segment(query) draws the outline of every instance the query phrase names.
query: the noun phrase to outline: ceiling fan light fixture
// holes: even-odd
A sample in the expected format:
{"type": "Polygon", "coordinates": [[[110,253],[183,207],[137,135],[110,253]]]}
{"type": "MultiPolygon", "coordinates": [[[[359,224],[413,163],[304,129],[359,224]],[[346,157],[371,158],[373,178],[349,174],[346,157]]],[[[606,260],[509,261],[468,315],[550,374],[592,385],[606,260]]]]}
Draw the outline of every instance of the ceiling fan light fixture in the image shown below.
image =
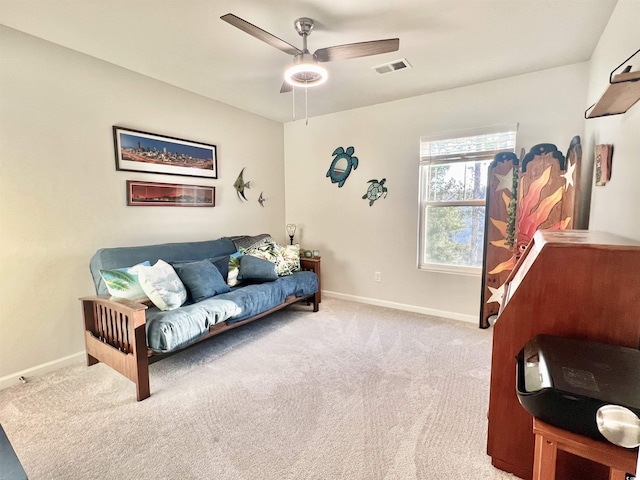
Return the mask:
{"type": "Polygon", "coordinates": [[[314,63],[298,63],[287,69],[284,77],[286,82],[292,86],[305,88],[317,86],[325,83],[328,77],[328,73],[326,69],[319,65],[314,63]]]}
{"type": "Polygon", "coordinates": [[[308,54],[299,55],[295,60],[295,63],[284,72],[284,80],[290,85],[297,87],[315,87],[322,84],[327,81],[328,74],[326,69],[312,60],[313,56],[308,54]]]}

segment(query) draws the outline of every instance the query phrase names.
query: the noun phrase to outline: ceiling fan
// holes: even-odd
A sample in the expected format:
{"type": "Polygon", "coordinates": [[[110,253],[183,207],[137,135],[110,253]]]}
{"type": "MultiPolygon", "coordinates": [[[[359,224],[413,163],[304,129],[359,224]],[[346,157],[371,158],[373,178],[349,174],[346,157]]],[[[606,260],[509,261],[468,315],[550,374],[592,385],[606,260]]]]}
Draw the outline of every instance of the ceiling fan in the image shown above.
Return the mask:
{"type": "Polygon", "coordinates": [[[302,49],[300,49],[233,14],[229,13],[219,17],[224,21],[284,52],[294,56],[293,64],[285,73],[285,80],[280,91],[282,93],[291,91],[294,86],[306,88],[319,85],[325,82],[327,78],[327,71],[319,64],[325,62],[355,58],[397,51],[399,47],[399,38],[377,40],[340,45],[318,49],[312,55],[307,49],[307,39],[314,26],[313,20],[305,17],[299,18],[294,22],[294,27],[303,40],[302,49]]]}

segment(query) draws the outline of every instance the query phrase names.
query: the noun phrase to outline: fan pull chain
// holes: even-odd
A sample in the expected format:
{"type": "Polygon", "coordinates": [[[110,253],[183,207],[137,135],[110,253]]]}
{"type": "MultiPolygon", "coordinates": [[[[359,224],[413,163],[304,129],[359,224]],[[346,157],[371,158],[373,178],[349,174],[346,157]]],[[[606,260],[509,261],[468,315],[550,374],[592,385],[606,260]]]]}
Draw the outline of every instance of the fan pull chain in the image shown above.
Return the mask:
{"type": "Polygon", "coordinates": [[[295,101],[295,86],[292,87],[293,105],[293,110],[292,114],[293,120],[294,122],[296,120],[296,116],[295,101]]]}
{"type": "MultiPolygon", "coordinates": [[[[308,88],[305,88],[305,125],[308,126],[308,88]]],[[[305,84],[307,83],[305,79],[305,84]]]]}

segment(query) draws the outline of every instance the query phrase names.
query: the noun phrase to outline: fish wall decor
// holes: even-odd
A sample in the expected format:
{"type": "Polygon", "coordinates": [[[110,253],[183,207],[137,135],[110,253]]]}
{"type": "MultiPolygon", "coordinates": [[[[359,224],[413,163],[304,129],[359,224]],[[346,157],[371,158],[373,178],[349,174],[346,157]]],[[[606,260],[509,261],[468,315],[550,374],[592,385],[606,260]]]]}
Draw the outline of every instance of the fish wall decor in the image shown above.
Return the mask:
{"type": "Polygon", "coordinates": [[[248,201],[245,195],[245,189],[250,189],[250,182],[245,182],[243,178],[243,174],[245,169],[244,166],[233,185],[237,193],[238,198],[244,202],[248,201]]]}

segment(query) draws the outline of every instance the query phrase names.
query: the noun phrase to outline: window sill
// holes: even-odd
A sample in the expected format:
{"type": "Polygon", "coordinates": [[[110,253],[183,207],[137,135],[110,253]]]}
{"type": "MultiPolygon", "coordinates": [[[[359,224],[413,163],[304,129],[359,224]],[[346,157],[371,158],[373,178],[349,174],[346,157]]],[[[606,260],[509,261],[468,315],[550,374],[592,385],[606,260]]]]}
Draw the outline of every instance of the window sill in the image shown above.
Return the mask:
{"type": "Polygon", "coordinates": [[[462,275],[467,276],[480,277],[482,272],[482,268],[447,265],[430,264],[428,265],[424,265],[417,267],[421,271],[439,273],[462,275]]]}

